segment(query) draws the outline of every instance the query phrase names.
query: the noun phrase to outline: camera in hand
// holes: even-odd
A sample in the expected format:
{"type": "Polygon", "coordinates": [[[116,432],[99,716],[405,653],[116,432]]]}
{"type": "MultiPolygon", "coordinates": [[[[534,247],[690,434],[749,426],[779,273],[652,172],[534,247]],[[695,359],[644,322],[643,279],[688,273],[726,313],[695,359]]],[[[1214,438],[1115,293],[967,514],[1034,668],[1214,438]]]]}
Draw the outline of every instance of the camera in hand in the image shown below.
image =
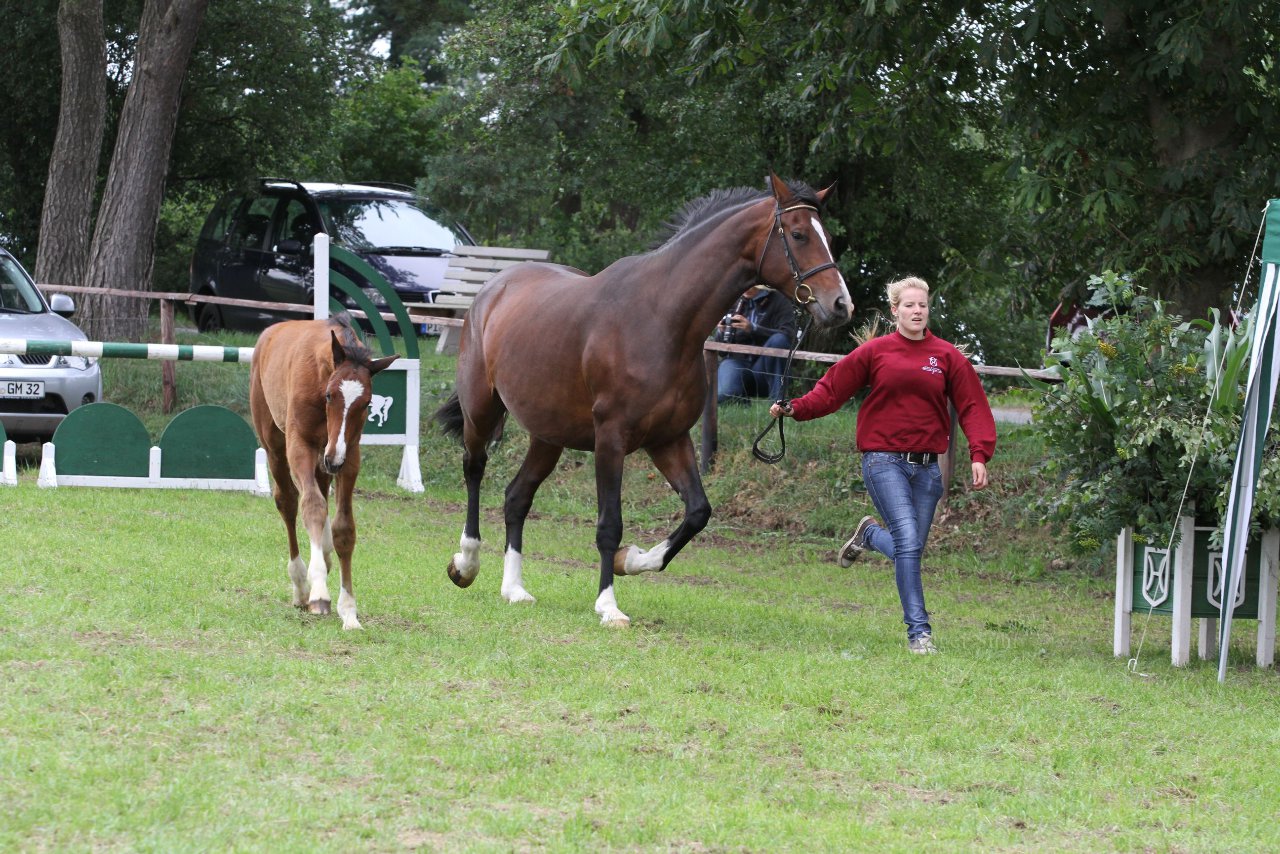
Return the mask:
{"type": "Polygon", "coordinates": [[[748,301],[744,298],[740,298],[732,311],[723,316],[714,333],[714,340],[719,343],[738,343],[737,339],[739,330],[731,324],[735,315],[745,314],[748,301]]]}
{"type": "Polygon", "coordinates": [[[722,343],[735,343],[737,329],[731,325],[735,314],[731,312],[724,315],[716,329],[714,337],[717,342],[722,343]]]}

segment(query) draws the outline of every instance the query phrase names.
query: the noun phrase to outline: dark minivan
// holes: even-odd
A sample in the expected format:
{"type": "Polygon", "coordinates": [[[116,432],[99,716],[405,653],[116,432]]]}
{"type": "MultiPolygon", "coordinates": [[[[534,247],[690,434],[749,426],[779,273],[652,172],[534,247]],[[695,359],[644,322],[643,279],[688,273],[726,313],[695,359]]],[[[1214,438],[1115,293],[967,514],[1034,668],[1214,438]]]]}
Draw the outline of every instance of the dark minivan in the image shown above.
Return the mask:
{"type": "MultiPolygon", "coordinates": [[[[404,186],[373,183],[350,184],[320,183],[264,178],[253,189],[230,192],[218,201],[203,225],[191,263],[190,292],[243,300],[300,304],[297,312],[250,306],[196,304],[191,317],[202,332],[224,328],[256,330],[282,319],[310,317],[313,300],[312,238],[318,233],[327,233],[333,243],[354,252],[383,275],[405,303],[431,303],[441,283],[454,246],[476,243],[463,225],[404,186]]],[[[332,265],[357,284],[364,284],[362,275],[333,261],[332,265]]],[[[334,288],[333,293],[352,308],[355,303],[334,288]]],[[[375,291],[366,288],[366,293],[382,308],[375,291]]]]}

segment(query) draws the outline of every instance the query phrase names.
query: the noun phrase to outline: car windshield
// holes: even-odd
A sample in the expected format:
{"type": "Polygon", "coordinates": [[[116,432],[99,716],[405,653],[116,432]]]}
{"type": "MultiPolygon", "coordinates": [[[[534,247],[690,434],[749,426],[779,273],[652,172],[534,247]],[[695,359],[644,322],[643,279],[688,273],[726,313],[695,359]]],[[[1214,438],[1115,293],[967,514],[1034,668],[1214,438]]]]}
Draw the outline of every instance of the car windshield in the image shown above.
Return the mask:
{"type": "Polygon", "coordinates": [[[409,202],[396,199],[339,199],[319,200],[319,205],[327,230],[335,240],[352,249],[366,251],[391,248],[450,251],[463,240],[455,230],[428,215],[424,210],[409,202]]]}
{"type": "Polygon", "coordinates": [[[34,286],[20,265],[12,258],[6,255],[0,255],[0,312],[15,313],[43,313],[44,307],[34,286]]]}

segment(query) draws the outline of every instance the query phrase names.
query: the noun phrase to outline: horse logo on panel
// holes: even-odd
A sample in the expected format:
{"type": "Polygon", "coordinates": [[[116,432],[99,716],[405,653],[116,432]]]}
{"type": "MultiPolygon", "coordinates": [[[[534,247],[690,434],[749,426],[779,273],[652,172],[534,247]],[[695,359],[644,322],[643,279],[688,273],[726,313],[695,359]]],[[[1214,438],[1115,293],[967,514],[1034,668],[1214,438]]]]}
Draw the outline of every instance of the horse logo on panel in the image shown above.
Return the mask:
{"type": "Polygon", "coordinates": [[[368,421],[373,422],[376,420],[376,426],[380,427],[384,426],[389,415],[391,408],[394,404],[394,397],[374,394],[370,398],[368,421]]]}

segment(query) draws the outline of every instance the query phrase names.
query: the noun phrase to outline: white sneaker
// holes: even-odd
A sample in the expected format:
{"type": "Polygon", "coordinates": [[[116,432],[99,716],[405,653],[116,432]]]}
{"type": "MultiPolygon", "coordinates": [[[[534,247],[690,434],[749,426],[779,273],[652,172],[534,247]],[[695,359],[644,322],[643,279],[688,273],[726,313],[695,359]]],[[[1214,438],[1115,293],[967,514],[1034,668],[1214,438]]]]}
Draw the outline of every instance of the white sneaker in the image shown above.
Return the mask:
{"type": "Polygon", "coordinates": [[[840,552],[838,558],[839,565],[844,568],[851,566],[866,548],[865,538],[870,526],[876,521],[873,516],[864,516],[850,539],[845,543],[840,552]]]}
{"type": "Polygon", "coordinates": [[[938,650],[932,640],[931,634],[925,633],[914,639],[908,640],[908,649],[911,654],[928,655],[937,654],[938,650]]]}

